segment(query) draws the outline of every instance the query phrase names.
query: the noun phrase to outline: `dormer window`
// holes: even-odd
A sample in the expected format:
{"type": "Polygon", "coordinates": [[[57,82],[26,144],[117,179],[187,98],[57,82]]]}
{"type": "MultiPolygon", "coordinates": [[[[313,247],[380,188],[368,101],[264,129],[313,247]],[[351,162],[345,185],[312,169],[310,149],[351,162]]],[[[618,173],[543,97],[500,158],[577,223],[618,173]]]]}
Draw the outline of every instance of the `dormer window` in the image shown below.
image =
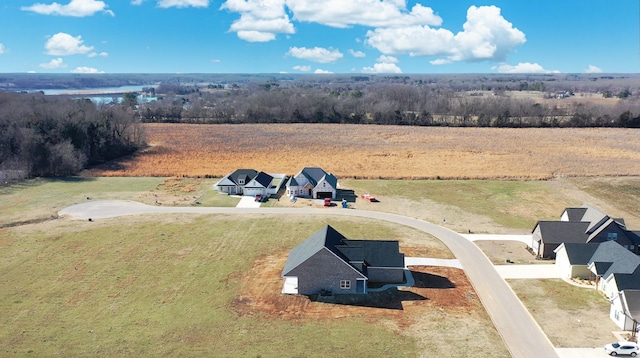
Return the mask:
{"type": "Polygon", "coordinates": [[[617,233],[608,233],[607,238],[607,240],[617,240],[617,233]]]}
{"type": "Polygon", "coordinates": [[[244,185],[245,183],[245,179],[243,178],[238,178],[238,184],[240,185],[244,185]]]}

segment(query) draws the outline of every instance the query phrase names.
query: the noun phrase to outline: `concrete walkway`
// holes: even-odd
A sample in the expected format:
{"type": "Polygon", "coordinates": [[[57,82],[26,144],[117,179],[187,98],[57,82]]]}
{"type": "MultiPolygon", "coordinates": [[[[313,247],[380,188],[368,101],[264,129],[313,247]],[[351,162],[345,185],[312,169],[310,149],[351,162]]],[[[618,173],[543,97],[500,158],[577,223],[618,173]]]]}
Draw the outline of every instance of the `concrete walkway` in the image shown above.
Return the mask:
{"type": "Polygon", "coordinates": [[[521,242],[525,244],[529,247],[531,247],[532,241],[532,235],[528,234],[528,235],[499,234],[461,234],[459,235],[471,241],[479,241],[483,240],[498,241],[517,241],[521,242]]]}

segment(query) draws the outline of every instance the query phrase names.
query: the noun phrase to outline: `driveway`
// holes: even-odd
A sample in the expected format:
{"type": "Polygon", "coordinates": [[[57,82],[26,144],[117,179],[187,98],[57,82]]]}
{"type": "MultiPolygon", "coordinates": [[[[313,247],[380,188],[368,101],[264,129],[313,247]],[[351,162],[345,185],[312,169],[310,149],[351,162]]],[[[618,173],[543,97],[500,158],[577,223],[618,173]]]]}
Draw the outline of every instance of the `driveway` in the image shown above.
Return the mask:
{"type": "Polygon", "coordinates": [[[447,245],[462,266],[491,319],[513,357],[559,357],[550,341],[518,298],[481,250],[468,239],[449,229],[417,219],[390,213],[334,208],[233,208],[207,207],[159,207],[146,205],[130,201],[91,201],[63,209],[59,212],[59,216],[67,216],[82,220],[146,213],[163,213],[238,214],[332,215],[361,217],[392,222],[415,228],[435,236],[447,245]]]}

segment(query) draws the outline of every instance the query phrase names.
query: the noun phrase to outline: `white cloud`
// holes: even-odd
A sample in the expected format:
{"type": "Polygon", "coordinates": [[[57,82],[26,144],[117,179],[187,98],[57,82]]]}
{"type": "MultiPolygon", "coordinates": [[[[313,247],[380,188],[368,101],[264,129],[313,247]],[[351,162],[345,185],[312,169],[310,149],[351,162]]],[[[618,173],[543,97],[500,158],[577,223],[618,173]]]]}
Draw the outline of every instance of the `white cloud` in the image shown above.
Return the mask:
{"type": "Polygon", "coordinates": [[[99,71],[98,69],[89,67],[78,67],[72,70],[71,69],[71,73],[82,73],[87,74],[104,73],[104,71],[99,71]]]}
{"type": "Polygon", "coordinates": [[[213,63],[219,63],[222,61],[219,59],[211,59],[210,62],[213,63]]]}
{"type": "Polygon", "coordinates": [[[388,63],[382,62],[384,63],[377,63],[372,67],[364,67],[362,70],[363,73],[402,73],[401,69],[394,63],[388,63]]]}
{"type": "Polygon", "coordinates": [[[317,47],[312,48],[300,47],[291,47],[286,54],[296,58],[308,60],[313,62],[326,63],[332,63],[342,58],[343,54],[339,50],[333,49],[328,49],[317,47]]]}
{"type": "Polygon", "coordinates": [[[0,55],[4,54],[5,52],[5,48],[4,44],[0,43],[0,55]]]}
{"type": "Polygon", "coordinates": [[[366,55],[365,53],[361,51],[357,51],[352,49],[349,49],[348,52],[354,57],[361,58],[366,57],[366,55]]]}
{"type": "Polygon", "coordinates": [[[61,32],[52,36],[45,44],[46,53],[50,55],[62,56],[88,53],[93,50],[93,46],[87,46],[83,45],[83,41],[80,36],[74,37],[66,33],[61,32]]]}
{"type": "Polygon", "coordinates": [[[108,53],[106,52],[99,52],[101,53],[91,52],[93,53],[89,53],[87,56],[91,58],[96,57],[108,57],[108,53]]]}
{"type": "Polygon", "coordinates": [[[333,72],[326,70],[321,69],[317,69],[313,72],[316,74],[329,74],[333,73],[333,72]]]}
{"type": "Polygon", "coordinates": [[[586,73],[601,73],[604,71],[599,67],[594,65],[590,65],[583,71],[586,73]]]}
{"type": "Polygon", "coordinates": [[[266,42],[274,40],[277,34],[291,34],[295,33],[295,29],[286,12],[284,6],[284,0],[228,0],[221,5],[220,9],[240,13],[240,18],[233,22],[229,30],[236,33],[240,39],[251,42],[266,42]]]}
{"type": "Polygon", "coordinates": [[[545,69],[537,63],[533,63],[525,62],[523,63],[518,63],[516,66],[503,63],[497,66],[493,66],[492,69],[496,70],[500,73],[560,73],[556,70],[549,70],[545,69]]]}
{"type": "Polygon", "coordinates": [[[311,66],[299,65],[295,66],[294,65],[293,69],[298,71],[307,72],[311,70],[311,66]]]}
{"type": "Polygon", "coordinates": [[[378,57],[377,62],[386,63],[397,63],[399,62],[397,58],[392,56],[384,55],[382,55],[378,57]]]}
{"type": "Polygon", "coordinates": [[[453,62],[452,60],[446,59],[435,59],[437,60],[428,61],[433,65],[440,65],[449,64],[453,62]]]}
{"type": "MultiPolygon", "coordinates": [[[[427,25],[416,25],[397,27],[379,28],[366,32],[366,43],[386,54],[408,54],[412,56],[446,56],[444,60],[453,61],[503,60],[507,54],[526,41],[525,35],[501,16],[500,9],[494,6],[471,6],[467,12],[467,20],[463,26],[463,30],[454,35],[450,30],[441,28],[435,29],[427,25]]],[[[438,64],[446,63],[441,60],[438,64]]]]}
{"type": "Polygon", "coordinates": [[[131,0],[131,5],[140,5],[146,0],[131,0]]]}
{"type": "Polygon", "coordinates": [[[374,27],[392,27],[425,24],[438,26],[442,23],[442,19],[434,13],[431,8],[416,4],[409,12],[406,7],[406,0],[327,0],[323,1],[311,0],[285,0],[287,7],[293,12],[295,21],[312,22],[339,28],[345,28],[354,25],[360,25],[374,27]]]}
{"type": "Polygon", "coordinates": [[[43,63],[39,65],[41,68],[48,69],[54,69],[63,68],[67,66],[64,62],[62,58],[56,58],[47,63],[43,63]]]}
{"type": "MultiPolygon", "coordinates": [[[[189,7],[208,7],[209,3],[209,0],[159,0],[157,5],[161,8],[165,8],[176,7],[180,8],[189,7]]],[[[141,3],[141,0],[134,0],[137,2],[141,3]]]]}
{"type": "Polygon", "coordinates": [[[63,5],[56,2],[49,4],[37,3],[33,5],[21,7],[21,10],[34,12],[39,14],[48,15],[54,15],[80,17],[91,16],[98,12],[103,12],[112,16],[114,16],[113,11],[107,9],[108,7],[103,1],[93,0],[71,0],[67,5],[63,5]]]}

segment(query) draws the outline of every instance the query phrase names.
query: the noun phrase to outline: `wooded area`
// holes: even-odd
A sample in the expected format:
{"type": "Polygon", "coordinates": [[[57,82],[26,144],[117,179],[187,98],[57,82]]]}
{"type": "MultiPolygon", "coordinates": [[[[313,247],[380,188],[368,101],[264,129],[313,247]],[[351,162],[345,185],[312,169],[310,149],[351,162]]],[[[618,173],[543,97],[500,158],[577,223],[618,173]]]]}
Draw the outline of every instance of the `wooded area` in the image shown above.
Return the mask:
{"type": "Polygon", "coordinates": [[[460,76],[412,77],[407,76],[377,77],[362,76],[318,78],[315,82],[304,79],[259,81],[246,83],[206,84],[162,83],[155,91],[159,100],[141,105],[140,116],[144,122],[220,123],[341,123],[432,126],[511,127],[640,127],[640,90],[637,79],[614,77],[593,78],[589,80],[560,78],[556,76],[460,76]]]}
{"type": "Polygon", "coordinates": [[[54,96],[46,96],[40,93],[16,93],[0,92],[0,171],[15,173],[8,177],[62,176],[76,174],[88,164],[94,164],[109,160],[134,151],[143,144],[144,137],[133,110],[123,105],[112,105],[99,107],[89,100],[61,98],[54,96]]]}

